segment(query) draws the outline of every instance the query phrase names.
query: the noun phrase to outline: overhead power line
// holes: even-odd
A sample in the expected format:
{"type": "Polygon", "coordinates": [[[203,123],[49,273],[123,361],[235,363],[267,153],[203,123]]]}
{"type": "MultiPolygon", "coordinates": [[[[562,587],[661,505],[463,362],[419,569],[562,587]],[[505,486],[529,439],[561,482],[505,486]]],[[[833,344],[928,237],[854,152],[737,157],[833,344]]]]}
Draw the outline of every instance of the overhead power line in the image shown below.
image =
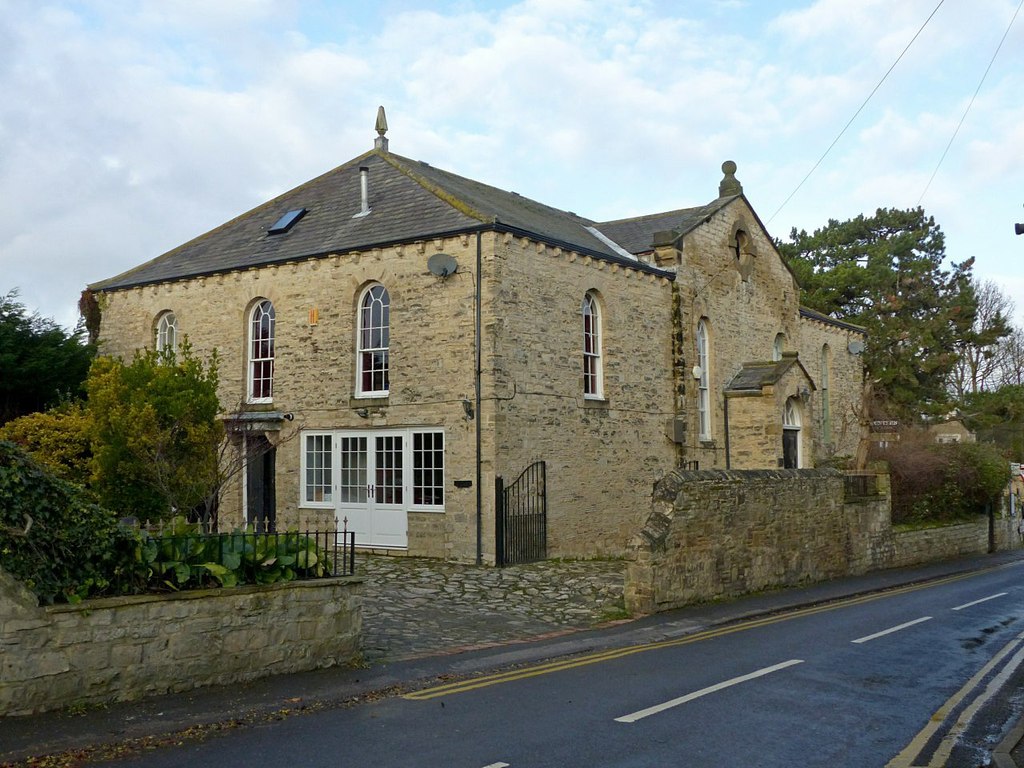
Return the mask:
{"type": "Polygon", "coordinates": [[[976,89],[969,102],[939,160],[930,178],[917,202],[919,207],[937,174],[948,152],[967,116],[1004,42],[1024,3],[1024,0],[1021,0],[1016,9],[980,80],[976,89]]]}
{"type": "Polygon", "coordinates": [[[899,55],[872,90],[864,101],[817,161],[807,173],[796,187],[768,219],[766,223],[770,223],[775,217],[790,201],[821,164],[868,103],[913,44],[943,4],[945,0],[939,0],[937,5],[899,55]]]}

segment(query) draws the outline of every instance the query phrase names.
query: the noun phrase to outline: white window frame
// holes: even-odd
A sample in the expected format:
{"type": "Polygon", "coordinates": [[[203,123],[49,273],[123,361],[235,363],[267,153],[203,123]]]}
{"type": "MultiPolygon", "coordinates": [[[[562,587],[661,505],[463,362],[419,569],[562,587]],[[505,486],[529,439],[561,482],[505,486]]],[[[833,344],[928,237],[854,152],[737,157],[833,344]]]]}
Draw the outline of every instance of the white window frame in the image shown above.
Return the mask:
{"type": "Polygon", "coordinates": [[[301,496],[300,505],[309,508],[320,508],[333,509],[338,498],[336,457],[338,453],[335,434],[328,431],[304,431],[301,438],[300,473],[301,496]],[[321,448],[319,452],[328,456],[328,466],[310,466],[310,440],[321,439],[321,448]],[[308,472],[326,471],[327,475],[327,483],[321,482],[311,486],[308,482],[308,472]],[[327,492],[321,493],[321,499],[309,499],[311,488],[320,491],[327,487],[327,492]]]}
{"type": "Polygon", "coordinates": [[[253,307],[249,314],[247,348],[247,403],[269,403],[273,401],[275,357],[276,312],[272,302],[267,299],[261,299],[253,307]],[[257,395],[255,390],[257,381],[267,381],[269,393],[257,395]],[[269,364],[269,376],[256,376],[257,367],[261,367],[269,364]],[[264,318],[269,318],[266,333],[264,338],[264,318]],[[262,346],[257,349],[257,342],[262,346]]]}
{"type": "Polygon", "coordinates": [[[587,292],[582,302],[581,309],[583,320],[583,385],[585,399],[600,400],[604,398],[602,344],[603,340],[602,315],[597,298],[593,292],[587,292]]]}
{"type": "Polygon", "coordinates": [[[702,319],[698,321],[696,337],[697,343],[697,364],[700,370],[700,374],[698,378],[698,432],[700,441],[708,441],[712,439],[710,390],[710,341],[706,321],[702,319]]]}
{"type": "Polygon", "coordinates": [[[359,437],[367,437],[367,453],[373,450],[374,438],[380,435],[397,436],[402,437],[403,471],[402,499],[408,500],[403,505],[411,511],[444,512],[447,495],[446,479],[447,441],[445,430],[438,427],[418,427],[403,429],[357,430],[303,430],[300,434],[300,463],[299,508],[334,509],[341,503],[341,439],[359,437]],[[330,500],[307,500],[311,489],[307,482],[307,470],[319,468],[309,466],[308,439],[317,437],[329,439],[331,461],[329,469],[330,500]],[[440,441],[440,448],[433,447],[416,449],[416,436],[429,436],[440,441]],[[421,499],[428,495],[433,499],[440,493],[440,503],[416,502],[418,488],[425,493],[420,494],[421,499]],[[418,472],[430,473],[430,483],[416,483],[418,472]],[[422,459],[428,455],[432,466],[425,466],[422,459]],[[432,465],[440,451],[440,467],[432,465]]]}
{"type": "Polygon", "coordinates": [[[360,296],[357,309],[356,368],[356,378],[355,397],[360,398],[388,397],[390,389],[390,294],[386,287],[379,283],[374,283],[366,288],[360,296]],[[373,305],[379,301],[381,307],[381,325],[366,327],[367,319],[372,320],[374,311],[373,305]],[[367,371],[365,364],[367,359],[372,359],[376,356],[382,356],[384,366],[367,371]],[[382,374],[384,387],[373,387],[374,379],[382,374]],[[368,389],[364,380],[367,374],[370,378],[370,386],[368,389]],[[372,335],[377,332],[377,339],[372,335]],[[379,288],[380,294],[375,295],[379,288]]]}
{"type": "Polygon", "coordinates": [[[172,311],[168,310],[163,312],[158,316],[156,328],[156,351],[160,353],[165,353],[168,349],[173,353],[177,348],[177,341],[178,331],[176,314],[172,311]]]}

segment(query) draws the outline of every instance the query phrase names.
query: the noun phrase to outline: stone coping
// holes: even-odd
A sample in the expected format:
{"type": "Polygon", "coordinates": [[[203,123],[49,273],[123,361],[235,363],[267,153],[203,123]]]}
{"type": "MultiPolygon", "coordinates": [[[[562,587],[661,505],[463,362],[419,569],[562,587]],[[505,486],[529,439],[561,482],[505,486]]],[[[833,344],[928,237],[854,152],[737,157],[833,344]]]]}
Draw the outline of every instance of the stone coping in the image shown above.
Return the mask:
{"type": "Polygon", "coordinates": [[[55,604],[40,607],[51,613],[66,613],[144,604],[158,602],[204,599],[222,597],[226,598],[277,591],[300,589],[320,588],[335,585],[364,583],[365,577],[357,575],[286,581],[269,584],[259,584],[184,590],[174,592],[104,597],[90,599],[74,604],[55,604]]]}

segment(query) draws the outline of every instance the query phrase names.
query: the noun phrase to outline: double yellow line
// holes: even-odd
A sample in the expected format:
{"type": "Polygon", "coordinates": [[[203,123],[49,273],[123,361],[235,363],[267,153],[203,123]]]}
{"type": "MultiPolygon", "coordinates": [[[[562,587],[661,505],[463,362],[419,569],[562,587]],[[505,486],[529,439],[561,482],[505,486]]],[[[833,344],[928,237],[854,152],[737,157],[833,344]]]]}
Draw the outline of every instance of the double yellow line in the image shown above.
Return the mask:
{"type": "Polygon", "coordinates": [[[609,661],[640,653],[691,644],[794,619],[856,605],[953,582],[977,575],[985,571],[976,571],[942,578],[936,580],[795,610],[714,629],[706,630],[679,638],[608,650],[575,657],[551,661],[519,669],[505,671],[431,687],[404,694],[403,699],[421,701],[468,692],[482,688],[554,673],[609,661]]]}

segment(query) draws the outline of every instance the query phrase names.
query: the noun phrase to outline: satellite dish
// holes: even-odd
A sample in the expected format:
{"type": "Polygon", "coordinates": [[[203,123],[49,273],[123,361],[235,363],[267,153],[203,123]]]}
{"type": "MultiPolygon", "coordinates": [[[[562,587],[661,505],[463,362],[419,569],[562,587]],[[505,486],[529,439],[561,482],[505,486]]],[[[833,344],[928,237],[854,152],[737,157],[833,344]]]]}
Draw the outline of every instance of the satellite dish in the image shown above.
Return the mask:
{"type": "Polygon", "coordinates": [[[864,351],[865,347],[864,342],[856,339],[849,342],[848,346],[848,350],[851,354],[858,355],[864,351]]]}
{"type": "Polygon", "coordinates": [[[443,253],[437,253],[428,258],[427,264],[428,270],[433,274],[443,278],[455,273],[459,267],[456,260],[453,256],[443,253]]]}

